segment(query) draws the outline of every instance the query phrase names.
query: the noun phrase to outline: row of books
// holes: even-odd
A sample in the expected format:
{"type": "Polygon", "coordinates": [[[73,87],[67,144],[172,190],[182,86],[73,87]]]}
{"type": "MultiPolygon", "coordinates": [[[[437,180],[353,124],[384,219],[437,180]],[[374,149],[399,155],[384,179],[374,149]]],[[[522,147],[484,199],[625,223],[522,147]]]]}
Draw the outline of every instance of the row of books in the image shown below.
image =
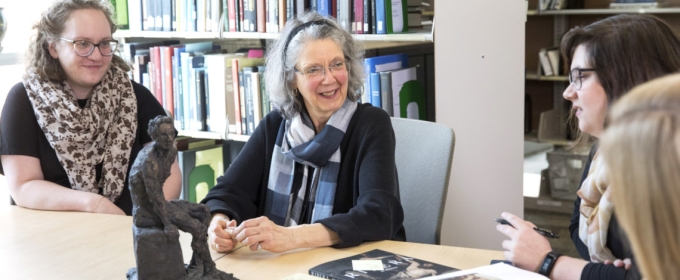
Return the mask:
{"type": "MultiPolygon", "coordinates": [[[[204,42],[181,44],[175,40],[147,43],[132,43],[124,45],[124,55],[134,63],[133,79],[146,86],[169,113],[174,116],[176,129],[188,131],[208,131],[226,134],[250,135],[263,117],[273,109],[264,85],[264,62],[262,50],[252,50],[247,53],[227,53],[211,42],[204,42]]],[[[392,116],[426,120],[425,93],[422,83],[418,79],[415,66],[408,66],[408,56],[404,53],[364,58],[366,83],[362,101],[384,109],[392,116]]]]}
{"type": "Polygon", "coordinates": [[[411,66],[408,65],[408,56],[402,53],[364,58],[364,65],[366,73],[365,93],[362,97],[362,103],[371,103],[373,106],[383,108],[390,116],[415,119],[426,120],[426,103],[425,90],[422,84],[418,79],[415,65],[411,66]]]}
{"type": "Polygon", "coordinates": [[[224,135],[228,133],[250,135],[262,117],[272,109],[263,85],[264,60],[261,51],[251,51],[247,53],[226,53],[211,42],[188,43],[183,45],[173,41],[164,42],[131,44],[125,47],[133,61],[134,67],[133,79],[146,86],[163,106],[175,119],[175,127],[180,130],[217,132],[224,135]]]}
{"type": "Polygon", "coordinates": [[[539,63],[538,68],[539,70],[537,74],[540,76],[541,74],[544,76],[557,76],[561,74],[561,65],[562,63],[559,50],[559,47],[551,47],[547,48],[542,48],[539,52],[539,63]]]}
{"type": "MultiPolygon", "coordinates": [[[[407,32],[409,25],[408,5],[420,6],[417,1],[397,0],[169,0],[165,1],[153,0],[110,0],[114,5],[118,22],[120,28],[135,31],[192,31],[205,32],[218,31],[274,33],[280,32],[287,21],[307,10],[316,11],[322,15],[336,18],[342,27],[350,32],[358,34],[386,34],[407,32]]],[[[419,21],[411,26],[422,26],[419,21]]]]}

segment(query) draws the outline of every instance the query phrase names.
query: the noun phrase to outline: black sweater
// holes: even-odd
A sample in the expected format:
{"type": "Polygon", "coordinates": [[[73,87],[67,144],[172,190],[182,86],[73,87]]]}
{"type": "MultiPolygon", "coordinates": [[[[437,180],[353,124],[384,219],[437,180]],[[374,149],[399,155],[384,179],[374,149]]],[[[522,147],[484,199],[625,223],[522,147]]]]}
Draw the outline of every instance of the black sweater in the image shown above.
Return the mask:
{"type": "MultiPolygon", "coordinates": [[[[334,246],[338,248],[355,246],[367,241],[384,240],[405,240],[405,232],[402,224],[404,216],[400,200],[394,155],[395,151],[395,139],[389,116],[381,109],[373,107],[369,104],[359,104],[350,122],[340,147],[341,161],[332,216],[316,221],[337,233],[342,242],[334,246]]],[[[240,223],[245,220],[262,216],[264,212],[271,161],[277,135],[281,124],[284,120],[277,111],[273,111],[264,118],[234,161],[201,203],[208,205],[212,213],[223,213],[240,223]]]]}
{"type": "MultiPolygon", "coordinates": [[[[34,157],[39,159],[44,179],[67,188],[71,187],[66,171],[59,161],[54,150],[49,143],[38,123],[23,83],[17,83],[9,92],[2,111],[0,126],[0,155],[21,155],[34,157]]],[[[137,117],[138,121],[135,139],[131,150],[124,188],[120,196],[114,203],[128,215],[132,215],[132,203],[128,183],[128,176],[132,165],[143,145],[152,141],[147,133],[148,121],[159,115],[165,115],[165,111],[149,90],[132,80],[133,88],[137,102],[137,117]]],[[[95,165],[96,180],[100,180],[102,164],[95,165]]],[[[0,163],[0,174],[4,174],[4,172],[0,163]]],[[[103,190],[99,189],[100,195],[103,190]]]]}
{"type": "MultiPolygon", "coordinates": [[[[618,268],[612,265],[605,265],[602,263],[594,263],[590,262],[585,267],[581,275],[581,280],[594,280],[605,279],[609,280],[628,279],[642,279],[634,262],[632,267],[629,271],[622,268],[618,268]]],[[[624,233],[617,220],[614,213],[609,224],[606,247],[610,249],[614,256],[622,260],[626,258],[633,260],[631,251],[624,233]]],[[[589,252],[588,248],[579,237],[580,206],[581,202],[581,198],[577,197],[569,227],[571,236],[578,252],[584,260],[590,261],[589,252]]],[[[580,184],[585,180],[588,174],[593,157],[597,150],[597,146],[593,146],[583,172],[580,184]]]]}

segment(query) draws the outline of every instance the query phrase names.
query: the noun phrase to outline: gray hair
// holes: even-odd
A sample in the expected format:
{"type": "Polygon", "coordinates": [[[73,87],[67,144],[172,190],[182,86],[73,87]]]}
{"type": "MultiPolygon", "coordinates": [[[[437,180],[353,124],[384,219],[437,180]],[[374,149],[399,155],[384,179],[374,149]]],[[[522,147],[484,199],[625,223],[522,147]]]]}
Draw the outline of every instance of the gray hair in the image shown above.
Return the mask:
{"type": "Polygon", "coordinates": [[[303,110],[304,102],[300,94],[294,94],[293,84],[295,80],[294,69],[296,63],[301,56],[303,47],[310,41],[325,39],[331,39],[340,46],[347,61],[348,75],[348,89],[347,98],[353,101],[359,100],[363,90],[365,78],[363,62],[364,51],[362,46],[356,43],[351,35],[346,31],[333,19],[324,17],[315,12],[308,12],[287,22],[278,39],[267,50],[265,74],[266,80],[266,87],[270,100],[279,111],[285,119],[290,119],[303,110]],[[293,35],[287,47],[286,40],[298,26],[313,21],[325,21],[325,24],[310,26],[293,35]]]}

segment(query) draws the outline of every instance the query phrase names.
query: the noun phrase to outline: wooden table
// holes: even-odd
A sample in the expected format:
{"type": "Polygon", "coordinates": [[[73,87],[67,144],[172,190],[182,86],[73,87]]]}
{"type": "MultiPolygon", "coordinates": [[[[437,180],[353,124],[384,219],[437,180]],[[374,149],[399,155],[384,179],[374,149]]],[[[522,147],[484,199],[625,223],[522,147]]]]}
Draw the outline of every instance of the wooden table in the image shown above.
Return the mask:
{"type": "MultiPolygon", "coordinates": [[[[31,210],[13,206],[0,211],[0,274],[8,279],[124,279],[128,269],[135,266],[131,227],[132,217],[98,214],[31,210]]],[[[240,279],[279,279],[298,273],[307,273],[310,268],[322,263],[368,251],[376,248],[461,269],[466,269],[489,264],[490,259],[504,259],[502,251],[495,251],[390,241],[364,243],[360,246],[346,249],[321,248],[313,249],[303,249],[280,254],[271,253],[264,251],[250,251],[246,246],[228,254],[211,253],[219,269],[232,273],[240,279]]],[[[191,255],[190,244],[191,235],[182,233],[180,236],[185,262],[189,261],[191,255]]]]}

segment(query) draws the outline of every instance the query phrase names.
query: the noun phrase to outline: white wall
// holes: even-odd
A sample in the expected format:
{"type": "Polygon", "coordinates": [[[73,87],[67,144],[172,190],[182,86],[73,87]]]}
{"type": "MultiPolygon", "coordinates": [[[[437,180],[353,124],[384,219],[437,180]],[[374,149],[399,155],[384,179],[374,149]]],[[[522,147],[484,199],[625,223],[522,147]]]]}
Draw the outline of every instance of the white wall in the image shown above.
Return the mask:
{"type": "Polygon", "coordinates": [[[501,250],[502,235],[496,231],[494,219],[504,210],[523,217],[523,192],[522,188],[523,148],[524,64],[526,0],[437,0],[435,23],[435,57],[436,121],[452,127],[456,134],[456,144],[442,232],[442,244],[456,246],[501,250]]]}

